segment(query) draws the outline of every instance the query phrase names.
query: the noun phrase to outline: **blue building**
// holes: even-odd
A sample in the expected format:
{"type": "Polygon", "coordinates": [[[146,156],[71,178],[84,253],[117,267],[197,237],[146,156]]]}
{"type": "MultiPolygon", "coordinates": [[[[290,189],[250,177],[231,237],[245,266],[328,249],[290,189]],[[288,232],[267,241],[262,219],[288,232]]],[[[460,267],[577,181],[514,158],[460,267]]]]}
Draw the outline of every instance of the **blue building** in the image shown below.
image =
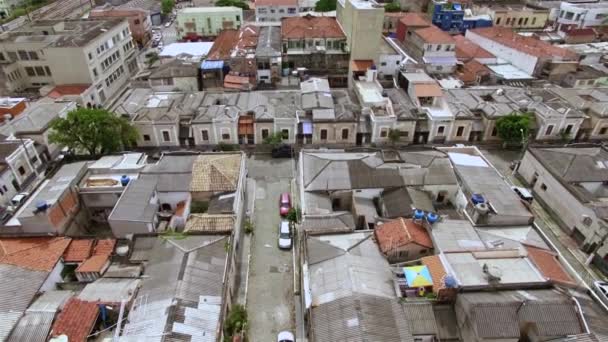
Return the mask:
{"type": "Polygon", "coordinates": [[[481,28],[492,26],[493,22],[489,15],[481,15],[473,16],[471,10],[463,8],[462,4],[445,1],[434,1],[432,4],[433,8],[432,19],[432,23],[444,31],[452,33],[465,33],[467,29],[481,28]]]}

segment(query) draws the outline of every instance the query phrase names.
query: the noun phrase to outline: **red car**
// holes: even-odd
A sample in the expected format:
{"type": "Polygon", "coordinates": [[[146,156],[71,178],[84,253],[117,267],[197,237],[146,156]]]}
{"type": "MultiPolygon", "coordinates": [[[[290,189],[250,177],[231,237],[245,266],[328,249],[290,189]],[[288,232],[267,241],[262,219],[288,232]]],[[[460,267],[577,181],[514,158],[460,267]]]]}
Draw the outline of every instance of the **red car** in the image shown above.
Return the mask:
{"type": "Polygon", "coordinates": [[[279,204],[279,211],[281,216],[286,216],[291,208],[291,202],[289,193],[286,192],[281,194],[279,204]]]}

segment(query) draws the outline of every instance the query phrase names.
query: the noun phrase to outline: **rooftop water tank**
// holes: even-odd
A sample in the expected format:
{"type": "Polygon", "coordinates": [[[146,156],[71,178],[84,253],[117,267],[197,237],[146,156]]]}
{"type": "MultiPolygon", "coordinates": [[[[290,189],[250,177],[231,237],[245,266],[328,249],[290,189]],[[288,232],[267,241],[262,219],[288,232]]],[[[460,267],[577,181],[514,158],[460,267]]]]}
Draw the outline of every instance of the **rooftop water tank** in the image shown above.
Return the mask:
{"type": "Polygon", "coordinates": [[[458,286],[456,281],[454,277],[450,275],[446,275],[444,279],[444,283],[446,288],[455,288],[458,286]]]}
{"type": "Polygon", "coordinates": [[[120,179],[122,187],[123,186],[127,186],[130,180],[130,177],[126,175],[122,175],[120,179]]]}
{"type": "Polygon", "coordinates": [[[47,210],[48,206],[48,205],[46,201],[38,201],[36,204],[36,210],[39,212],[43,212],[47,210]]]}
{"type": "Polygon", "coordinates": [[[475,205],[475,209],[479,214],[483,215],[488,213],[490,209],[487,203],[479,203],[475,205]]]}
{"type": "Polygon", "coordinates": [[[423,219],[425,215],[424,211],[419,209],[415,209],[414,212],[414,219],[418,220],[422,220],[423,219]]]}
{"type": "Polygon", "coordinates": [[[438,221],[439,220],[439,216],[437,214],[430,212],[429,212],[426,217],[428,222],[431,224],[432,224],[438,221]]]}
{"type": "Polygon", "coordinates": [[[472,203],[475,205],[481,203],[485,203],[486,201],[482,194],[473,194],[471,198],[472,203]]]}

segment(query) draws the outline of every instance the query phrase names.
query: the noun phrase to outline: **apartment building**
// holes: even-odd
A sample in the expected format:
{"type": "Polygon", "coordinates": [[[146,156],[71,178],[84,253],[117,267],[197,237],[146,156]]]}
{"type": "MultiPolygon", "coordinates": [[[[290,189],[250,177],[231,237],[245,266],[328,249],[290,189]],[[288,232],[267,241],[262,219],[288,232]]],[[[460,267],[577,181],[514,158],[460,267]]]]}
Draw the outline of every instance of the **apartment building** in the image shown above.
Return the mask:
{"type": "Polygon", "coordinates": [[[429,27],[417,29],[413,33],[406,41],[406,46],[414,55],[418,60],[424,64],[427,73],[438,74],[452,73],[456,69],[457,60],[455,56],[455,46],[456,42],[452,36],[435,26],[429,26],[429,27]]]}
{"type": "Polygon", "coordinates": [[[178,38],[187,40],[196,41],[200,39],[206,39],[217,36],[222,30],[229,29],[238,29],[241,27],[243,18],[243,9],[231,6],[226,7],[205,7],[183,8],[177,12],[176,25],[177,34],[178,38]]]}
{"type": "Polygon", "coordinates": [[[559,14],[556,20],[556,26],[559,31],[565,31],[569,28],[579,28],[596,27],[604,25],[605,21],[608,16],[608,4],[603,2],[595,3],[576,3],[562,2],[560,6],[559,14]]]}
{"type": "Polygon", "coordinates": [[[337,2],[336,15],[337,20],[346,35],[347,45],[351,60],[372,60],[377,63],[378,57],[378,53],[384,20],[384,7],[379,5],[375,1],[357,0],[340,0],[337,2]]]}
{"type": "Polygon", "coordinates": [[[150,18],[150,12],[146,10],[137,8],[122,9],[116,8],[106,4],[105,6],[93,9],[89,14],[89,18],[124,18],[128,20],[132,36],[134,41],[141,46],[144,46],[151,38],[151,32],[152,24],[150,18]]]}
{"type": "Polygon", "coordinates": [[[15,30],[0,35],[0,63],[4,81],[0,86],[7,92],[13,92],[50,85],[81,84],[95,85],[87,101],[87,105],[103,105],[126,86],[130,76],[138,70],[135,49],[127,19],[106,19],[102,20],[80,19],[78,20],[48,20],[32,22],[15,30]]]}
{"type": "Polygon", "coordinates": [[[543,29],[549,19],[549,10],[544,8],[534,8],[523,5],[509,4],[503,5],[485,4],[473,9],[478,13],[482,13],[489,14],[493,21],[493,26],[510,27],[516,29],[543,29]]]}
{"type": "Polygon", "coordinates": [[[255,4],[256,17],[256,21],[263,22],[279,22],[282,18],[298,16],[298,0],[258,0],[255,4]]]}

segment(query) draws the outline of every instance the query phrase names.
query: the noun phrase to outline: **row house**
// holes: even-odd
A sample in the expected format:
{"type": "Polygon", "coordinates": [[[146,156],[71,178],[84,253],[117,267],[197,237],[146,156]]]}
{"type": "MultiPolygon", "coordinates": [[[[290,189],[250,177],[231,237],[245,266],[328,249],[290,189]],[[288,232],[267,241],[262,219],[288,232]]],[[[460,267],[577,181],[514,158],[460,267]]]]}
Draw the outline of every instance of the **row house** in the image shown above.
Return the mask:
{"type": "Polygon", "coordinates": [[[508,27],[516,29],[540,30],[545,27],[549,18],[549,9],[543,8],[535,8],[524,5],[512,4],[483,4],[481,5],[474,5],[473,10],[477,13],[490,15],[493,21],[493,26],[508,27]]]}
{"type": "Polygon", "coordinates": [[[551,90],[566,101],[571,107],[574,110],[583,112],[586,116],[575,137],[578,140],[603,140],[608,138],[608,88],[556,88],[551,90]]]}
{"type": "Polygon", "coordinates": [[[260,0],[255,3],[255,7],[256,21],[261,22],[279,22],[282,18],[298,16],[299,12],[298,4],[298,0],[260,0]]]}
{"type": "Polygon", "coordinates": [[[316,17],[307,15],[302,17],[283,18],[281,28],[281,33],[283,60],[283,65],[292,70],[305,67],[311,75],[329,73],[328,78],[332,86],[343,84],[347,75],[349,66],[349,51],[345,33],[334,17],[316,17]]]}

